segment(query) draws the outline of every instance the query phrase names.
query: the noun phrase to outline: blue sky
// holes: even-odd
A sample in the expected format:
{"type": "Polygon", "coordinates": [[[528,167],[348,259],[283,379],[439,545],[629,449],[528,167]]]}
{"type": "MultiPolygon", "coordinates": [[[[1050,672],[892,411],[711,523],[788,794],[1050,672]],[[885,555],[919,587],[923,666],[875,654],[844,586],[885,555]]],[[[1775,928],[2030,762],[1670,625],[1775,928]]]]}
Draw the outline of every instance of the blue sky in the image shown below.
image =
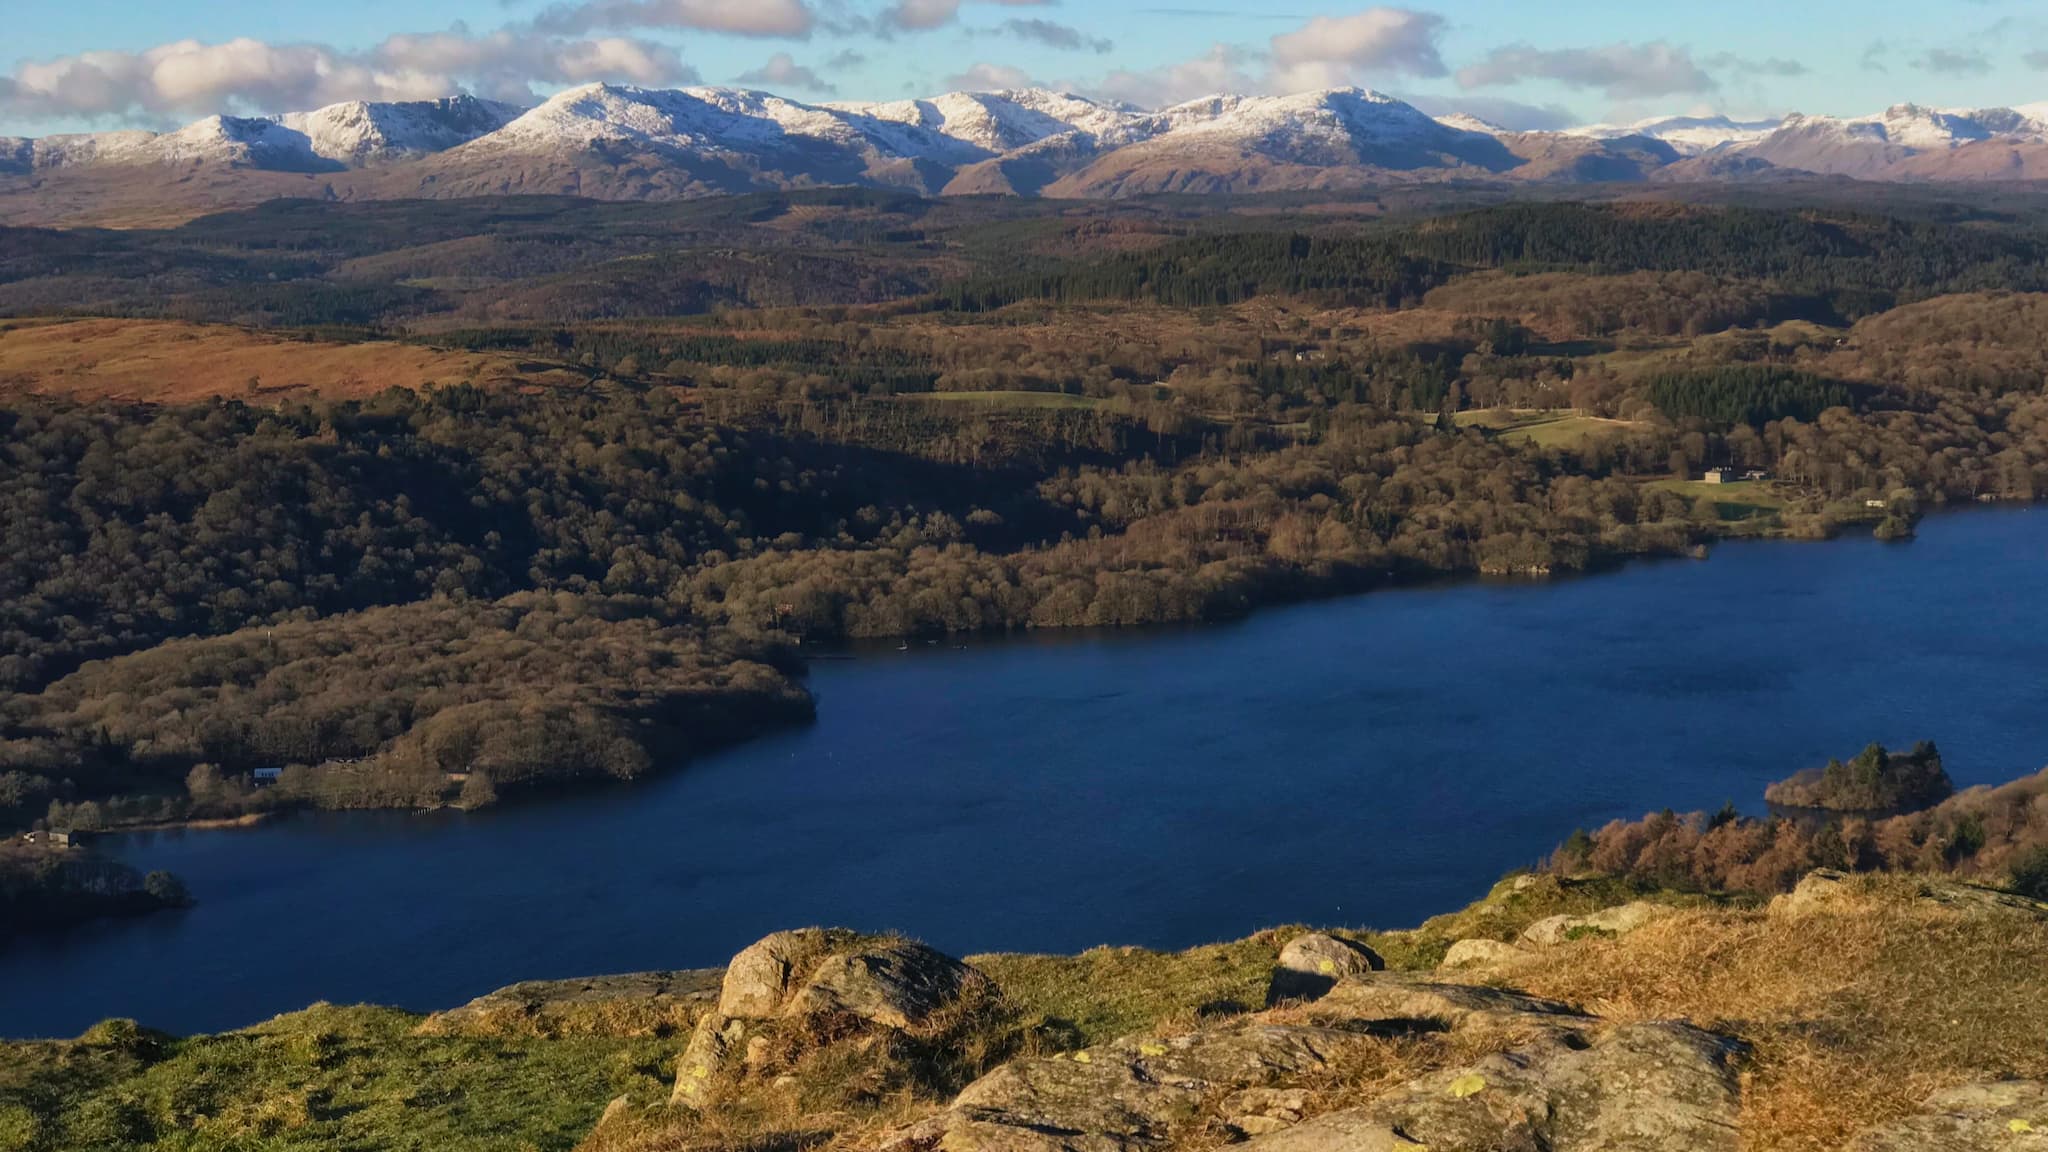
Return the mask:
{"type": "Polygon", "coordinates": [[[350,98],[415,98],[458,90],[529,102],[567,85],[600,78],[652,84],[747,83],[802,99],[887,99],[959,88],[1039,83],[1153,104],[1226,89],[1276,92],[1356,82],[1412,99],[1432,111],[1468,110],[1524,128],[1714,109],[1746,117],[1800,111],[1853,116],[1905,101],[1954,107],[2048,102],[2048,6],[2037,0],[1726,0],[1710,4],[1605,0],[1453,0],[1384,7],[1327,0],[1064,0],[285,0],[7,0],[9,34],[0,54],[0,134],[179,123],[215,111],[274,112],[350,98]]]}

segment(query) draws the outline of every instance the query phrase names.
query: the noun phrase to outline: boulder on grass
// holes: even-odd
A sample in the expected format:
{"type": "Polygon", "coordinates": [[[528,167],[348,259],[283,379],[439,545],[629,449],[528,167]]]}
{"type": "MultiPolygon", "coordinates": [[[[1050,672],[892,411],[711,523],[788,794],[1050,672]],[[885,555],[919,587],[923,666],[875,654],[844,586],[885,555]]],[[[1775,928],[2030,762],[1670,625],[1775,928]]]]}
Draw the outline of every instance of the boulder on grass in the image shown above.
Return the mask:
{"type": "Polygon", "coordinates": [[[727,969],[716,1009],[701,1016],[679,1065],[671,1102],[703,1109],[721,1084],[764,1074],[773,1062],[776,1041],[807,1019],[823,1016],[852,1017],[872,1027],[897,1032],[928,1030],[956,1011],[992,1001],[998,991],[983,973],[920,943],[832,929],[805,929],[774,934],[741,951],[727,969]]]}
{"type": "Polygon", "coordinates": [[[860,941],[858,934],[842,930],[810,928],[774,933],[739,952],[727,967],[718,1006],[718,1013],[734,1019],[767,1019],[778,1015],[791,994],[826,955],[860,941]]]}
{"type": "Polygon", "coordinates": [[[1502,941],[1480,938],[1458,940],[1450,946],[1438,967],[1443,970],[1491,966],[1511,961],[1528,954],[1522,949],[1502,941]]]}
{"type": "Polygon", "coordinates": [[[1309,933],[1294,938],[1283,948],[1274,971],[1268,994],[1268,1004],[1287,1000],[1313,1000],[1325,995],[1341,980],[1365,976],[1384,969],[1384,962],[1375,952],[1361,944],[1320,933],[1309,933]]]}
{"type": "Polygon", "coordinates": [[[1582,916],[1555,915],[1531,924],[1521,935],[1522,942],[1539,947],[1553,946],[1587,935],[1616,937],[1628,934],[1656,919],[1670,914],[1675,910],[1668,906],[1639,901],[1605,909],[1582,916]]]}
{"type": "Polygon", "coordinates": [[[984,999],[993,992],[993,985],[980,971],[918,942],[899,942],[826,957],[784,1007],[785,1015],[849,1014],[889,1028],[910,1029],[963,1002],[984,999]]]}

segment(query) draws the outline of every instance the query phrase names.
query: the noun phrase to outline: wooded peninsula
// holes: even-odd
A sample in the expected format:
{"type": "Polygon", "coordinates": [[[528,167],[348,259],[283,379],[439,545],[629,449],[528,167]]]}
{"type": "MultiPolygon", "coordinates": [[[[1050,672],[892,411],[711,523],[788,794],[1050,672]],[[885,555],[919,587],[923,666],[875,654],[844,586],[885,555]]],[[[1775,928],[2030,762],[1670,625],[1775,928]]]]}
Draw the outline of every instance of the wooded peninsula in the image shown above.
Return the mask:
{"type": "Polygon", "coordinates": [[[2048,484],[2048,215],[2032,200],[1939,201],[1808,188],[1778,207],[1656,201],[1476,204],[1453,190],[1350,199],[1062,204],[833,191],[674,204],[602,204],[550,199],[344,205],[286,201],[151,232],[0,230],[0,829],[89,830],[285,809],[473,805],[581,781],[624,780],[811,713],[803,657],[855,639],[1212,621],[1277,602],[1447,575],[1526,576],[1581,571],[1639,556],[1693,554],[1728,536],[1824,537],[1855,526],[1902,538],[1925,509],[1978,501],[2032,501],[2048,484]]]}

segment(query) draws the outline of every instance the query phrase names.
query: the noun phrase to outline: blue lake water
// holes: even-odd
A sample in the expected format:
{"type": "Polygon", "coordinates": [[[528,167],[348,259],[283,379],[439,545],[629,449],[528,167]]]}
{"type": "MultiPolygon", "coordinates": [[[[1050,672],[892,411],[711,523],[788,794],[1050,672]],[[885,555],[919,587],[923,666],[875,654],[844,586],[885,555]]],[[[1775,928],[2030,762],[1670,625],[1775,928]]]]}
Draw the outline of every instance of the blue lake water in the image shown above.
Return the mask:
{"type": "Polygon", "coordinates": [[[1659,808],[1761,807],[1765,783],[1874,741],[1937,739],[1959,784],[2008,780],[2048,761],[2048,510],[1987,510],[1931,517],[1916,542],[1731,543],[1706,562],[1649,562],[1581,580],[1408,588],[1260,613],[1242,624],[1183,631],[1039,638],[875,652],[815,665],[816,726],[757,741],[646,783],[479,814],[306,816],[251,830],[137,834],[110,847],[140,867],[181,873],[202,902],[191,910],[33,939],[0,952],[0,1035],[70,1035],[109,1015],[181,1032],[234,1028],[320,1000],[438,1009],[516,980],[716,964],[772,929],[818,923],[907,931],[955,954],[994,950],[1073,951],[1106,942],[1181,947],[1291,922],[1401,927],[1474,899],[1505,870],[1534,862],[1574,829],[1659,808]]]}

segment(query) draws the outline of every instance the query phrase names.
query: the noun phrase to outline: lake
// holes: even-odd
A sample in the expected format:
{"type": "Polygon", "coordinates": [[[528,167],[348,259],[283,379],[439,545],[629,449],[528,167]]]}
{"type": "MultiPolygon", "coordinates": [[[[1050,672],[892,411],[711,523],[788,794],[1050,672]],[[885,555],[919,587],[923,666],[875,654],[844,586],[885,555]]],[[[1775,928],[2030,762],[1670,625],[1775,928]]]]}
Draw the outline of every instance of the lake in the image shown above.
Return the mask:
{"type": "Polygon", "coordinates": [[[717,965],[763,933],[811,923],[906,931],[955,954],[997,950],[1074,951],[1104,942],[1178,948],[1291,922],[1402,927],[1476,899],[1505,870],[1533,863],[1574,829],[1663,807],[1761,809],[1765,783],[1870,743],[1937,739],[1959,784],[2001,782],[2048,763],[2048,510],[1966,511],[1927,519],[1917,542],[1729,543],[1707,561],[1645,562],[1593,577],[1537,583],[1465,583],[1393,590],[1260,613],[1239,624],[1191,630],[1021,639],[874,651],[814,666],[817,725],[757,741],[642,784],[481,813],[311,815],[248,830],[139,834],[109,844],[138,867],[181,873],[201,902],[190,910],[30,939],[0,953],[0,1035],[70,1035],[109,1015],[179,1032],[230,1029],[321,1000],[439,1009],[516,980],[717,965]]]}

